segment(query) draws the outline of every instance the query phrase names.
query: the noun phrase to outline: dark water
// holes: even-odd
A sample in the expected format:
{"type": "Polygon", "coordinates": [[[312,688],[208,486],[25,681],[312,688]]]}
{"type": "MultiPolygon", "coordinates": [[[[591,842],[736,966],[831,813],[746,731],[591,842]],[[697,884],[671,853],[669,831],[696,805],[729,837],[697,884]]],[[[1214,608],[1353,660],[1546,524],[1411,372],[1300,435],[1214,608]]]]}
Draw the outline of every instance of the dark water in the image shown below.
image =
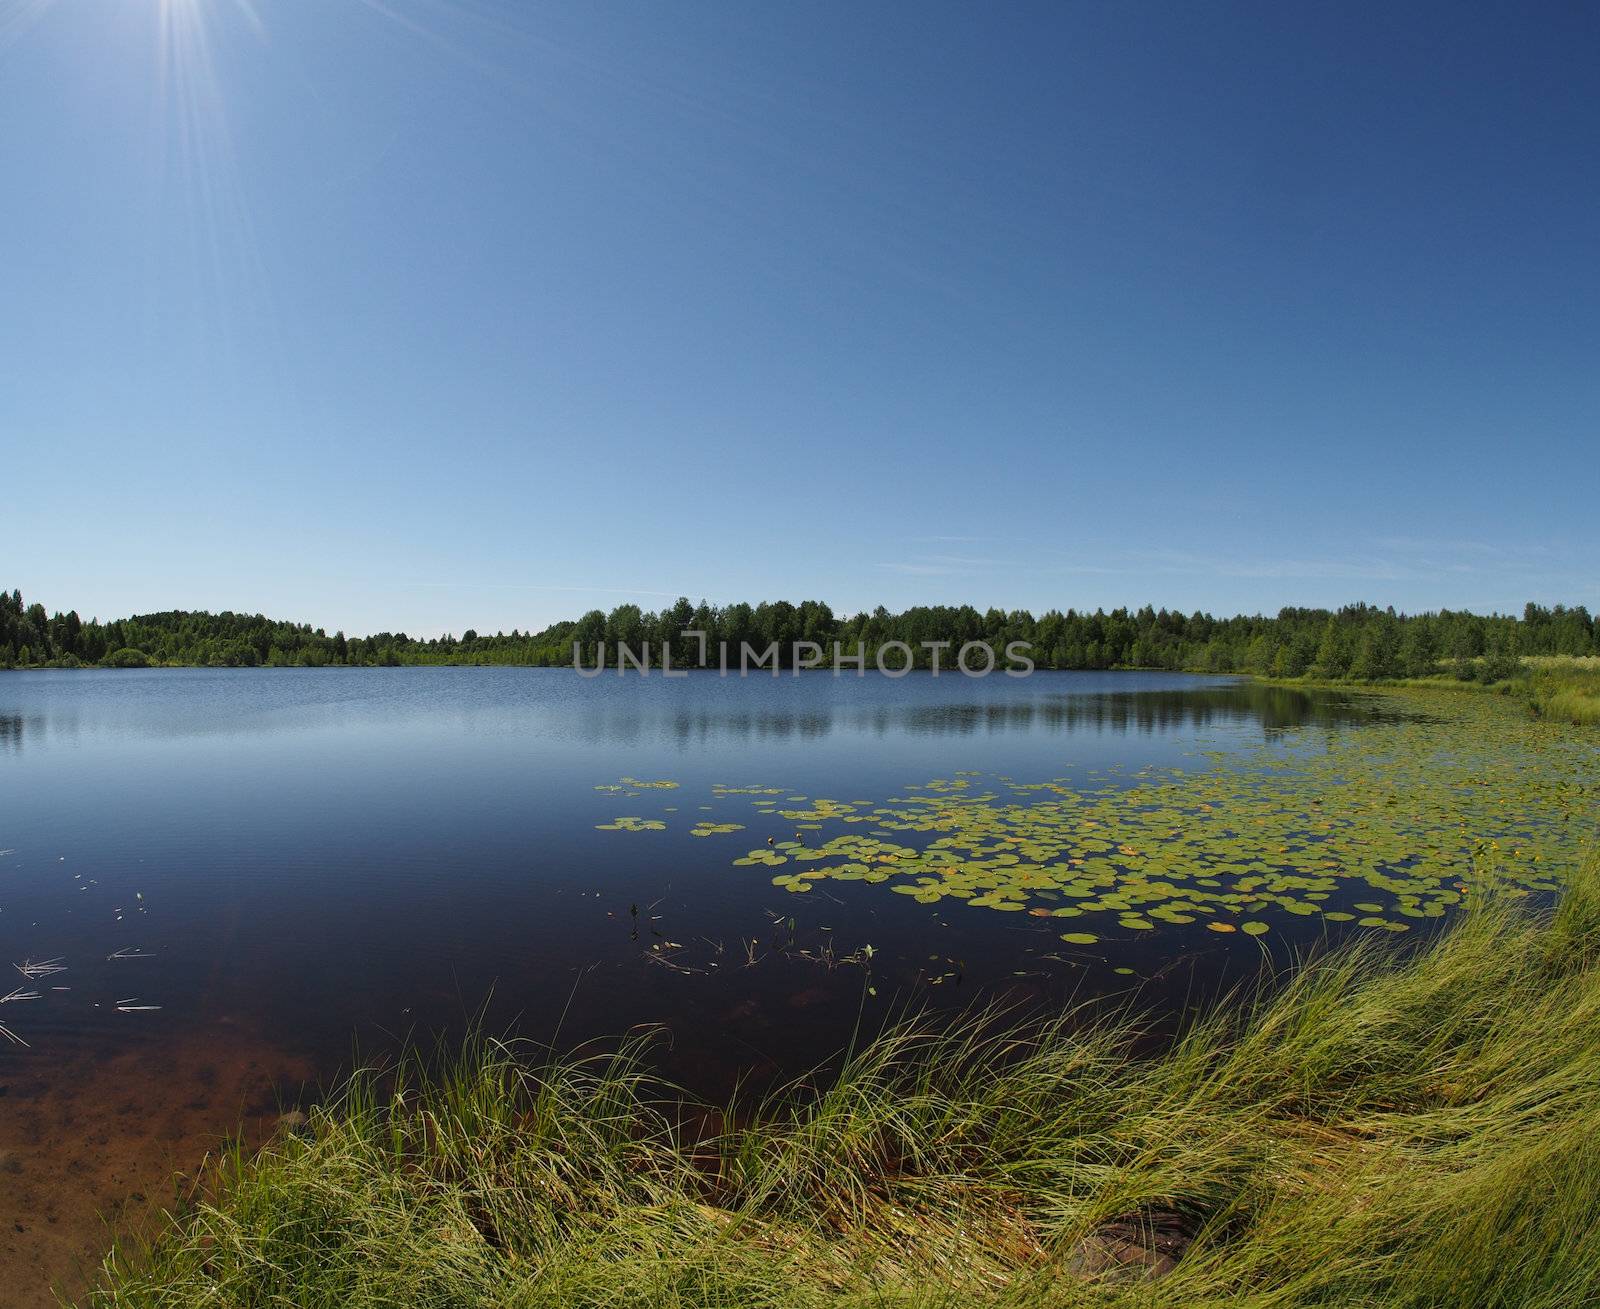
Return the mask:
{"type": "MultiPolygon", "coordinates": [[[[1168,999],[1220,984],[1260,963],[1257,944],[1174,930],[1073,960],[1058,956],[1057,927],[1021,915],[923,906],[874,884],[829,882],[823,894],[796,896],[770,885],[770,869],[730,866],[731,859],[794,826],[754,811],[747,796],[712,797],[711,784],[783,786],[787,794],[878,801],[963,769],[1041,780],[1120,768],[1204,766],[1199,750],[1296,746],[1368,716],[1355,702],[1223,680],[1138,672],[1007,677],[582,679],[567,670],[458,669],[0,673],[0,961],[11,962],[62,958],[68,971],[28,983],[42,998],[0,1008],[0,1018],[36,1050],[114,1051],[120,1042],[177,1040],[209,1023],[231,1022],[333,1069],[359,1041],[368,1050],[407,1032],[458,1031],[467,1016],[564,1043],[649,1022],[669,1030],[674,1074],[714,1091],[739,1072],[796,1072],[897,1006],[999,996],[1040,1005],[1129,987],[1123,966],[1168,999]],[[681,783],[632,799],[594,789],[628,776],[681,783]],[[667,832],[596,831],[620,813],[667,818],[667,832]],[[745,822],[747,831],[698,840],[687,832],[696,818],[745,822]],[[818,961],[873,945],[871,997],[863,969],[818,961]]],[[[30,1057],[20,1047],[0,1045],[0,1062],[30,1057]]]]}

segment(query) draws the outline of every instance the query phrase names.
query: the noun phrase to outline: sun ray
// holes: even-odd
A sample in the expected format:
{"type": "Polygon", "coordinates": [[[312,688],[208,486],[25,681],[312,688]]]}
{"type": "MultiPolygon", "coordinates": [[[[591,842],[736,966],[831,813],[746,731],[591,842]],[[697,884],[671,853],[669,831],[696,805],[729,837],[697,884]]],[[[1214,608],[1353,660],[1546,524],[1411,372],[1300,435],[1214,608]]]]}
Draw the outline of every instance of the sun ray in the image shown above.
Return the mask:
{"type": "Polygon", "coordinates": [[[51,7],[53,0],[0,0],[0,53],[22,37],[27,30],[51,7]]]}
{"type": "Polygon", "coordinates": [[[259,12],[249,0],[155,0],[155,92],[153,133],[156,143],[158,206],[175,205],[185,226],[194,256],[193,274],[202,314],[230,358],[238,345],[236,333],[250,315],[272,322],[271,286],[247,192],[238,166],[220,67],[222,27],[230,20],[257,40],[265,40],[266,31],[259,12]]]}

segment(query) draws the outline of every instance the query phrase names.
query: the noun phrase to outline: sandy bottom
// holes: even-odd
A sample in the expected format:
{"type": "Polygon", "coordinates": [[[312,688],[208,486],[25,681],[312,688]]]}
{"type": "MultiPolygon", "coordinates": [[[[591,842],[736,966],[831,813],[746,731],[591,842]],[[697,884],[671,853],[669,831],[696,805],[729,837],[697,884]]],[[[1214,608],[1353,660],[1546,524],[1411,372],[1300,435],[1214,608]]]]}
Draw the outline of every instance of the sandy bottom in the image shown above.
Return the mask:
{"type": "Polygon", "coordinates": [[[238,1025],[223,1019],[175,1034],[166,1033],[98,1049],[7,1050],[0,1060],[0,1295],[7,1309],[55,1309],[58,1293],[70,1298],[82,1294],[110,1243],[110,1231],[149,1231],[188,1188],[184,1185],[220,1143],[235,1136],[259,1143],[274,1129],[279,1113],[298,1104],[312,1081],[311,1065],[299,1056],[274,1050],[238,1025]]]}

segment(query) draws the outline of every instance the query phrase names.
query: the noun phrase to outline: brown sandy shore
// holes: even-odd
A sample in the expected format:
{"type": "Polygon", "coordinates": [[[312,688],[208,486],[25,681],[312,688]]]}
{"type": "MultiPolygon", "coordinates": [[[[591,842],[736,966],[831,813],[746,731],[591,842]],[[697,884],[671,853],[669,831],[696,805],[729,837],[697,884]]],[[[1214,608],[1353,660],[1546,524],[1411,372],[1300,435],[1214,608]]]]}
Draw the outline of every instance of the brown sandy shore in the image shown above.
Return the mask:
{"type": "Polygon", "coordinates": [[[32,1050],[8,1046],[0,1056],[0,1301],[9,1309],[50,1309],[82,1292],[110,1242],[110,1228],[139,1231],[173,1203],[184,1181],[232,1133],[257,1142],[274,1128],[280,1111],[312,1077],[308,1060],[274,1049],[238,1024],[220,1019],[186,1031],[129,1038],[109,1053],[102,1038],[93,1048],[57,1038],[32,1050]]]}

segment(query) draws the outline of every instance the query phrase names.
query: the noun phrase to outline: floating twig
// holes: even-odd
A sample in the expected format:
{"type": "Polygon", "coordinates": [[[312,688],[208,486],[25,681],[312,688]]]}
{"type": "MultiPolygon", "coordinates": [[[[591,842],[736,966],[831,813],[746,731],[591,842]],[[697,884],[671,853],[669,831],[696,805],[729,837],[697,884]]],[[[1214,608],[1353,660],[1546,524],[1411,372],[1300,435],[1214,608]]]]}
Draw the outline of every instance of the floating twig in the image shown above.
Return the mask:
{"type": "Polygon", "coordinates": [[[40,998],[40,992],[29,990],[19,987],[4,995],[0,995],[0,1004],[16,1001],[32,1000],[40,998]]]}
{"type": "Polygon", "coordinates": [[[697,975],[704,975],[707,970],[686,966],[678,963],[671,959],[656,953],[645,952],[645,957],[653,962],[680,974],[697,975]]]}
{"type": "Polygon", "coordinates": [[[25,1048],[31,1048],[28,1043],[3,1024],[0,1024],[0,1037],[25,1048]]]}
{"type": "Polygon", "coordinates": [[[146,952],[133,947],[125,947],[110,954],[106,957],[108,961],[120,959],[129,959],[153,957],[153,952],[146,952]]]}
{"type": "Polygon", "coordinates": [[[120,1012],[130,1012],[158,1010],[162,1007],[158,1005],[140,1004],[137,997],[133,997],[116,1001],[116,1009],[120,1012]]]}
{"type": "Polygon", "coordinates": [[[26,978],[30,979],[52,975],[66,970],[66,966],[61,957],[43,961],[26,960],[19,964],[13,964],[17,971],[26,978]]]}

